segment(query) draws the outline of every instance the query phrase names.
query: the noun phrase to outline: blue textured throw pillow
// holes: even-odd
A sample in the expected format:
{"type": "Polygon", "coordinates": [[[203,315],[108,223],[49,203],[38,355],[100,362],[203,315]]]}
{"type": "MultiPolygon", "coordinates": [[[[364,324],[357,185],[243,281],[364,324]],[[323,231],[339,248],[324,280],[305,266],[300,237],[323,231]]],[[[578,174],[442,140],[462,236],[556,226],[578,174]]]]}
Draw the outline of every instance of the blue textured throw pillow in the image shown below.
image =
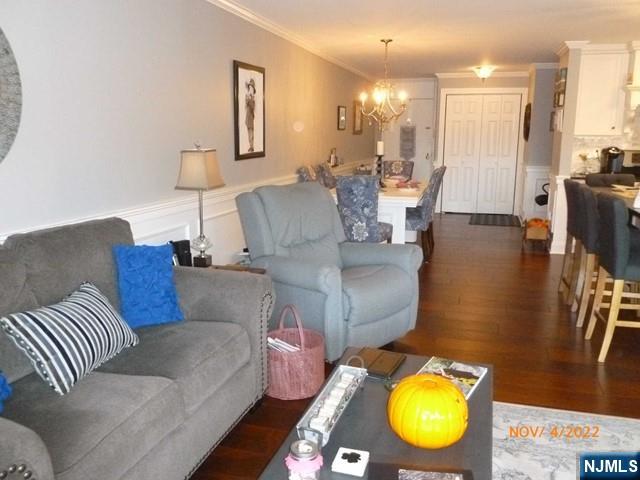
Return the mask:
{"type": "Polygon", "coordinates": [[[183,315],[179,307],[173,274],[173,248],[171,244],[160,246],[145,246],[117,245],[112,248],[117,268],[118,284],[122,315],[130,327],[135,328],[174,322],[183,320],[183,315]]]}
{"type": "Polygon", "coordinates": [[[4,376],[0,370],[0,414],[3,410],[3,402],[9,398],[12,392],[12,389],[7,380],[4,376]]]}

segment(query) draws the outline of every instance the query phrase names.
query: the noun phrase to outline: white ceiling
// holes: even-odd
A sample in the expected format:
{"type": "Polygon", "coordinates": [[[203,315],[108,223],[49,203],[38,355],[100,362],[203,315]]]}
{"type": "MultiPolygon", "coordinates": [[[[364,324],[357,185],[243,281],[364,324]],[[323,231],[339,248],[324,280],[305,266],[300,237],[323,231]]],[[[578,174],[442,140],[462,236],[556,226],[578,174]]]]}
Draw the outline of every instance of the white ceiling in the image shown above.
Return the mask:
{"type": "Polygon", "coordinates": [[[640,0],[365,0],[208,0],[230,10],[240,7],[244,15],[306,45],[312,50],[371,78],[382,76],[383,45],[378,41],[382,38],[394,38],[389,48],[390,76],[397,78],[422,77],[444,72],[468,72],[472,66],[487,63],[498,65],[497,71],[524,71],[532,63],[557,62],[556,52],[565,40],[589,40],[595,43],[617,43],[640,39],[640,0]]]}

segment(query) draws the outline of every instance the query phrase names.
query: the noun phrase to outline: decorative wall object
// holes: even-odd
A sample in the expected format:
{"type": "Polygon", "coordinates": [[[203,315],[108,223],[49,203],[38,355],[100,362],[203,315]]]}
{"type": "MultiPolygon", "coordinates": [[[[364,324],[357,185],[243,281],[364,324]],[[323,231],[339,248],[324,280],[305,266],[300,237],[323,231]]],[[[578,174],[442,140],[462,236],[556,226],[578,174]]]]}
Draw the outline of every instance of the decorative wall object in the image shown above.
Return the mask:
{"type": "Polygon", "coordinates": [[[5,158],[13,143],[17,133],[20,121],[22,100],[20,77],[16,61],[9,43],[2,30],[0,28],[0,162],[5,158]]]}
{"type": "Polygon", "coordinates": [[[239,160],[265,156],[265,69],[260,67],[234,60],[234,117],[235,159],[239,160]]]}
{"type": "Polygon", "coordinates": [[[416,147],[416,126],[402,126],[400,129],[400,157],[406,160],[410,160],[415,157],[416,147]]]}
{"type": "Polygon", "coordinates": [[[353,101],[353,134],[357,135],[362,134],[363,130],[362,121],[362,112],[360,106],[360,101],[353,101]]]}
{"type": "Polygon", "coordinates": [[[531,114],[532,104],[528,103],[525,108],[523,127],[523,137],[525,141],[528,141],[529,139],[531,123],[531,114]]]}
{"type": "Polygon", "coordinates": [[[338,106],[337,109],[337,129],[340,130],[345,130],[346,128],[346,106],[338,106]]]}

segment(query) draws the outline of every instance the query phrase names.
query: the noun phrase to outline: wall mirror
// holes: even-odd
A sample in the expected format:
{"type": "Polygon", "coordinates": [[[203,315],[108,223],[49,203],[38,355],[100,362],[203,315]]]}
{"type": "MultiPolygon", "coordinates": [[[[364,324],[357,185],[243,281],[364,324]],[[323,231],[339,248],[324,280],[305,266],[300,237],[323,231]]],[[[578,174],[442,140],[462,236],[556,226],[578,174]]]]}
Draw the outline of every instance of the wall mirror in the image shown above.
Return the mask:
{"type": "Polygon", "coordinates": [[[5,158],[13,143],[17,133],[20,121],[22,101],[21,86],[20,78],[18,68],[12,50],[4,33],[0,28],[0,163],[5,158]]]}

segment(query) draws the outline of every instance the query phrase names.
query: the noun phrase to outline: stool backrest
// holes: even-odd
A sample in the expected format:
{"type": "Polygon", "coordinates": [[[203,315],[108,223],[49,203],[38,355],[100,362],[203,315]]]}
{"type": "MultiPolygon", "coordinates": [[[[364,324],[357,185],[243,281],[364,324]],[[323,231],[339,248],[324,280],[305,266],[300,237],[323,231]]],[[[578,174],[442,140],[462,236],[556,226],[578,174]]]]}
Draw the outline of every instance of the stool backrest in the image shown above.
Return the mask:
{"type": "Polygon", "coordinates": [[[622,185],[627,186],[634,186],[635,180],[635,176],[632,174],[588,174],[585,178],[586,184],[590,186],[599,187],[609,187],[614,184],[622,185]]]}
{"type": "Polygon", "coordinates": [[[603,193],[598,195],[597,201],[599,217],[599,264],[615,279],[623,279],[629,258],[630,245],[629,216],[628,209],[624,201],[612,195],[603,193]]]}
{"type": "Polygon", "coordinates": [[[598,240],[599,218],[596,194],[586,185],[580,184],[578,188],[579,194],[579,199],[581,206],[580,210],[582,214],[582,241],[585,248],[589,254],[597,254],[599,244],[598,240]]]}
{"type": "Polygon", "coordinates": [[[580,183],[569,179],[565,179],[564,184],[567,203],[567,230],[572,237],[582,240],[582,230],[583,216],[581,210],[582,203],[579,191],[580,183]]]}

